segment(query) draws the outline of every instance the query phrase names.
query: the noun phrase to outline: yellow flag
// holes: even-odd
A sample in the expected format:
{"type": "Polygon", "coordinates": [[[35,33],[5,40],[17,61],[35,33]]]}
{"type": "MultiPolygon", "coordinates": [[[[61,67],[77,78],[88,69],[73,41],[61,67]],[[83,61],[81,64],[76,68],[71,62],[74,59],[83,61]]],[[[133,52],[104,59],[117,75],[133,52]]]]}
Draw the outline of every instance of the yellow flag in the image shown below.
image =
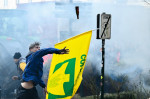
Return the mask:
{"type": "Polygon", "coordinates": [[[93,31],[89,31],[87,32],[86,32],[71,38],[61,42],[55,45],[55,48],[61,49],[65,47],[70,50],[69,54],[54,54],[52,60],[49,75],[47,86],[48,95],[47,93],[46,98],[47,99],[71,99],[75,94],[81,83],[82,79],[83,70],[85,65],[86,58],[88,51],[90,43],[92,32],[93,31]]]}

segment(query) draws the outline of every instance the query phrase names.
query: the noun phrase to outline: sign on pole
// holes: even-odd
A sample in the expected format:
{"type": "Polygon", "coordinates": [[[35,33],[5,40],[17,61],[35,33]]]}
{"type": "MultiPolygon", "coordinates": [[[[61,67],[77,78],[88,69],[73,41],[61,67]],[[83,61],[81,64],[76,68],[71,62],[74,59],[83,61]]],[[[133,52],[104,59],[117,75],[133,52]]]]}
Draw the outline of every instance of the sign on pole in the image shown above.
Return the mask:
{"type": "Polygon", "coordinates": [[[110,39],[111,37],[111,14],[106,14],[104,12],[101,16],[101,39],[110,39]]]}
{"type": "Polygon", "coordinates": [[[111,37],[111,14],[108,14],[102,13],[101,18],[101,32],[99,36],[99,24],[100,14],[97,14],[97,35],[96,39],[102,39],[102,61],[101,65],[102,63],[101,72],[101,98],[99,99],[104,99],[104,83],[105,85],[104,81],[105,83],[105,78],[104,74],[105,70],[104,71],[105,63],[105,39],[110,39],[111,37]]]}

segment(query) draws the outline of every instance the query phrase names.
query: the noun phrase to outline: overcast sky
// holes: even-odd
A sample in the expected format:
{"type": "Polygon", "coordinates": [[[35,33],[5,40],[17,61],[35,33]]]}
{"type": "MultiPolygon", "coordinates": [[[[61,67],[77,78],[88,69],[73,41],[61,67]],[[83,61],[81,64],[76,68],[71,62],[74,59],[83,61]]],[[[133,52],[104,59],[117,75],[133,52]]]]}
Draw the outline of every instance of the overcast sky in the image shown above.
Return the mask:
{"type": "Polygon", "coordinates": [[[76,2],[97,2],[106,3],[110,3],[114,4],[118,2],[119,1],[119,2],[123,2],[129,5],[136,5],[149,7],[150,3],[150,0],[4,0],[0,0],[0,9],[16,9],[16,4],[18,3],[22,3],[37,2],[52,1],[58,1],[59,3],[59,1],[63,2],[67,2],[71,1],[76,2]]]}

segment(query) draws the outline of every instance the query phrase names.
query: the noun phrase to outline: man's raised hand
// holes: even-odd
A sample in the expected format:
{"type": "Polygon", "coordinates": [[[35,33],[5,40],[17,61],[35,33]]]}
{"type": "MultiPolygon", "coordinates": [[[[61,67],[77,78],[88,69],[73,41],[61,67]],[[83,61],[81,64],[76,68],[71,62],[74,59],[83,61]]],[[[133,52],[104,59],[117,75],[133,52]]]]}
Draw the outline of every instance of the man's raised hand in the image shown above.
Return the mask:
{"type": "Polygon", "coordinates": [[[59,54],[69,54],[69,49],[65,49],[67,48],[65,47],[59,51],[62,52],[59,54]]]}

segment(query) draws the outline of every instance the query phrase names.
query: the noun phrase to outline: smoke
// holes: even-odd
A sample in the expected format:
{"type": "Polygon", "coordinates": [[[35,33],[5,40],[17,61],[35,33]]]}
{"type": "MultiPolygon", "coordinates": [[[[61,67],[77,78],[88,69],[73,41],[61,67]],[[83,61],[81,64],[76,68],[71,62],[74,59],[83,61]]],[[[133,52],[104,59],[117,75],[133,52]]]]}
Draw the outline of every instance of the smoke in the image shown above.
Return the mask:
{"type": "MultiPolygon", "coordinates": [[[[128,2],[124,3],[115,1],[115,3],[103,3],[93,4],[94,15],[95,14],[100,13],[100,14],[104,12],[112,15],[111,32],[111,38],[110,40],[106,40],[105,47],[105,73],[108,74],[116,74],[114,75],[123,74],[128,75],[131,81],[132,81],[136,80],[137,82],[142,79],[138,79],[141,73],[144,78],[144,74],[148,74],[149,72],[150,66],[149,68],[150,62],[149,63],[150,55],[149,51],[150,47],[149,41],[150,33],[150,28],[149,30],[150,21],[149,16],[150,18],[149,7],[142,6],[138,5],[128,5],[128,2]],[[119,62],[117,61],[118,53],[120,54],[119,57],[119,62]]],[[[94,57],[97,57],[97,61],[102,59],[98,58],[102,56],[101,55],[94,54],[94,57]]],[[[99,64],[97,64],[97,68],[100,68],[101,64],[101,61],[99,61],[99,64]]],[[[94,46],[100,46],[95,43],[96,45],[94,46]]],[[[96,58],[94,58],[94,62],[95,62],[96,58]]],[[[92,42],[91,45],[93,44],[92,42]]],[[[89,58],[92,59],[93,59],[93,58],[89,58]]]]}
{"type": "MultiPolygon", "coordinates": [[[[75,3],[53,2],[37,3],[23,4],[17,5],[17,9],[12,11],[12,10],[7,11],[3,9],[4,15],[0,20],[0,29],[1,27],[0,34],[0,43],[3,46],[0,51],[1,59],[4,61],[0,68],[8,63],[5,55],[9,56],[7,58],[11,60],[12,68],[10,65],[6,65],[13,70],[17,69],[16,68],[12,60],[12,57],[15,52],[21,52],[24,58],[28,52],[28,47],[32,42],[38,41],[42,43],[42,48],[47,47],[54,47],[54,44],[74,36],[81,33],[91,30],[96,30],[96,15],[104,12],[112,15],[111,30],[111,40],[106,40],[105,45],[105,73],[118,75],[119,74],[125,74],[129,76],[133,80],[137,78],[139,74],[144,74],[144,73],[148,74],[150,63],[149,61],[150,57],[149,49],[150,49],[149,39],[150,35],[150,14],[149,12],[150,8],[148,7],[137,5],[130,5],[128,0],[100,0],[100,2],[89,2],[83,3],[79,2],[75,3]],[[75,10],[75,6],[79,6],[79,19],[77,19],[75,10]],[[2,53],[6,50],[8,53],[3,56],[2,53]],[[118,53],[120,54],[118,57],[118,53]]],[[[84,67],[89,68],[96,69],[99,74],[101,70],[101,40],[96,40],[96,31],[93,31],[89,52],[88,51],[87,63],[90,62],[92,67],[84,67]]],[[[132,0],[133,3],[137,0],[132,0]]]]}
{"type": "Polygon", "coordinates": [[[56,42],[57,44],[57,21],[52,12],[55,13],[50,9],[54,9],[53,3],[51,4],[47,3],[43,5],[43,4],[34,3],[32,4],[22,4],[17,6],[17,9],[13,9],[7,10],[8,9],[2,10],[0,10],[1,17],[0,20],[0,61],[1,59],[0,68],[0,83],[2,87],[3,93],[5,89],[8,93],[8,94],[14,91],[14,89],[20,84],[16,81],[13,81],[11,78],[12,76],[17,75],[17,70],[16,66],[13,61],[13,56],[15,52],[21,52],[23,58],[24,57],[25,57],[29,51],[28,48],[30,44],[36,41],[38,41],[42,43],[42,48],[45,47],[53,47],[56,42]],[[9,90],[10,92],[7,91],[9,90]]]}
{"type": "MultiPolygon", "coordinates": [[[[135,2],[141,2],[134,0],[130,1],[124,0],[102,0],[99,2],[88,2],[80,4],[81,3],[66,3],[62,2],[40,3],[28,4],[28,6],[22,5],[18,6],[18,9],[26,9],[28,18],[27,20],[29,29],[28,30],[28,36],[33,39],[35,39],[31,41],[35,41],[37,40],[41,42],[43,47],[52,46],[56,43],[64,40],[79,34],[87,31],[96,29],[96,15],[104,12],[112,15],[111,28],[111,40],[106,40],[105,45],[105,73],[110,75],[112,74],[116,75],[120,74],[124,74],[128,75],[132,79],[137,79],[140,74],[148,73],[150,62],[149,63],[150,56],[149,49],[150,47],[149,43],[150,31],[149,27],[150,23],[149,15],[149,7],[141,5],[131,5],[135,2]],[[79,19],[77,19],[75,10],[75,6],[79,6],[79,19]]],[[[90,47],[87,59],[87,61],[91,62],[91,67],[85,67],[88,68],[92,68],[94,72],[95,68],[100,74],[101,70],[101,40],[96,40],[96,31],[93,31],[90,47]]]]}

